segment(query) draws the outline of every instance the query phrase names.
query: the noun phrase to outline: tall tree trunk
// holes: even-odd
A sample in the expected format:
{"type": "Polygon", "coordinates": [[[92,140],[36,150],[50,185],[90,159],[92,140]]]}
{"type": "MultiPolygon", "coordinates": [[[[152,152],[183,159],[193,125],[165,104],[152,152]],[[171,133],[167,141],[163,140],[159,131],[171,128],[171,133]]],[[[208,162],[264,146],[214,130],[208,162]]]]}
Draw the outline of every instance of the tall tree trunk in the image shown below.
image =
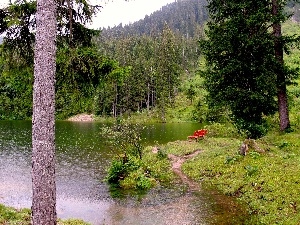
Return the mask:
{"type": "MultiPolygon", "coordinates": [[[[278,105],[280,124],[280,130],[283,131],[290,127],[289,113],[288,108],[288,103],[287,92],[285,75],[283,69],[282,69],[284,63],[283,56],[283,44],[281,40],[282,33],[281,30],[281,26],[280,22],[275,22],[273,25],[273,32],[275,40],[274,51],[275,49],[275,56],[278,62],[282,66],[277,72],[277,87],[278,105]]],[[[272,13],[274,17],[278,16],[279,12],[279,0],[272,0],[272,13]]]]}
{"type": "Polygon", "coordinates": [[[57,219],[56,208],[56,195],[55,172],[55,120],[54,116],[55,110],[55,78],[56,62],[55,64],[56,52],[56,5],[54,0],[37,0],[37,10],[36,19],[37,27],[35,47],[34,80],[33,107],[32,130],[32,186],[33,190],[32,211],[32,221],[34,225],[50,224],[48,225],[56,224],[57,219]]]}
{"type": "Polygon", "coordinates": [[[73,6],[71,0],[67,0],[68,7],[69,11],[69,24],[70,22],[69,31],[70,29],[69,33],[70,31],[69,36],[69,42],[70,46],[72,46],[72,42],[73,36],[72,38],[73,28],[73,6]]]}
{"type": "Polygon", "coordinates": [[[149,112],[150,108],[150,84],[148,81],[147,86],[147,114],[149,112]]]}

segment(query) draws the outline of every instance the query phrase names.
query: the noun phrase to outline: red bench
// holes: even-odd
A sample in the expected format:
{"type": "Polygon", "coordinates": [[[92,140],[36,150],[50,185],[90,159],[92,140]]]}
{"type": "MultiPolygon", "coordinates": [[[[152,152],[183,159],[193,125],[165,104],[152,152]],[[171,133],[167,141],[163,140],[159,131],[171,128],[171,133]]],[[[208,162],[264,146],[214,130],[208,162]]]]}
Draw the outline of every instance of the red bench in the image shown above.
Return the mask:
{"type": "Polygon", "coordinates": [[[206,129],[202,129],[200,130],[196,130],[193,135],[189,136],[188,137],[189,140],[196,139],[194,140],[198,140],[198,138],[202,138],[206,135],[208,131],[206,129]]]}

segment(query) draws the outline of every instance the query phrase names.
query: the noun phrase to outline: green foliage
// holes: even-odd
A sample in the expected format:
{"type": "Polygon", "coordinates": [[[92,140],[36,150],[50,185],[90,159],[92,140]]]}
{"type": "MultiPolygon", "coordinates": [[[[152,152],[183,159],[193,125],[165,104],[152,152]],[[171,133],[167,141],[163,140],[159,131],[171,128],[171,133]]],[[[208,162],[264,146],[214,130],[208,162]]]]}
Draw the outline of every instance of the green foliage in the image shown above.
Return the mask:
{"type": "MultiPolygon", "coordinates": [[[[57,1],[57,44],[58,48],[57,55],[57,72],[56,76],[57,118],[61,119],[71,115],[83,112],[91,112],[94,108],[93,102],[95,86],[99,85],[100,77],[110,72],[104,67],[103,63],[104,59],[100,56],[92,42],[92,37],[100,32],[83,27],[86,23],[91,21],[93,14],[97,12],[100,6],[93,6],[84,1],[74,1],[71,9],[66,1],[57,1]]],[[[36,1],[25,1],[16,1],[0,10],[0,33],[5,35],[0,51],[0,82],[1,86],[0,95],[0,105],[1,103],[0,119],[30,119],[32,112],[32,95],[33,73],[33,50],[35,38],[36,24],[35,20],[36,8],[36,1]]]]}
{"type": "Polygon", "coordinates": [[[195,88],[193,84],[190,84],[189,88],[186,90],[186,93],[187,97],[191,102],[192,103],[196,95],[196,93],[195,88]]]}
{"type": "Polygon", "coordinates": [[[124,189],[147,189],[151,187],[150,178],[146,176],[147,170],[143,170],[142,156],[144,147],[142,146],[141,141],[140,132],[143,128],[138,125],[130,124],[122,119],[115,124],[109,127],[108,126],[103,128],[103,132],[105,136],[109,139],[109,144],[115,151],[122,152],[117,159],[113,160],[108,170],[108,174],[106,179],[109,184],[116,185],[124,189]]]}
{"type": "Polygon", "coordinates": [[[263,136],[267,134],[268,130],[268,125],[266,120],[264,119],[258,123],[254,123],[253,121],[248,121],[244,119],[235,119],[235,124],[239,131],[244,132],[247,136],[255,139],[263,136]]]}
{"type": "Polygon", "coordinates": [[[106,177],[106,180],[110,183],[117,183],[118,185],[119,180],[123,179],[125,176],[127,172],[126,170],[128,166],[128,165],[123,162],[124,161],[120,159],[116,159],[114,160],[113,160],[109,168],[108,173],[106,177]]]}
{"type": "MultiPolygon", "coordinates": [[[[207,64],[207,68],[203,75],[205,79],[205,85],[209,93],[208,100],[210,106],[229,107],[232,113],[232,119],[240,130],[245,132],[250,137],[257,138],[265,135],[268,127],[264,116],[274,114],[276,110],[277,76],[278,71],[284,72],[287,79],[295,72],[278,63],[274,54],[274,47],[275,43],[272,34],[269,30],[269,25],[280,19],[280,21],[287,19],[283,14],[283,9],[284,1],[279,1],[279,11],[278,15],[271,15],[271,5],[269,1],[262,1],[254,0],[252,1],[226,1],[226,3],[219,1],[209,1],[208,7],[211,19],[208,23],[208,29],[206,33],[208,39],[200,41],[202,51],[205,56],[207,64]]],[[[284,39],[284,46],[294,40],[286,36],[284,39]]]]}
{"type": "Polygon", "coordinates": [[[170,166],[169,162],[167,158],[157,154],[153,154],[149,146],[148,150],[145,154],[142,159],[130,156],[129,157],[125,156],[120,157],[113,160],[108,170],[108,173],[106,177],[106,181],[112,186],[120,188],[123,190],[147,190],[155,186],[158,182],[163,184],[169,182],[171,182],[174,178],[172,173],[170,170],[170,166]]]}
{"type": "Polygon", "coordinates": [[[17,120],[24,119],[30,119],[32,114],[32,84],[33,82],[32,69],[28,67],[18,67],[7,71],[0,73],[0,106],[1,104],[0,113],[0,119],[13,119],[17,120]]]}
{"type": "Polygon", "coordinates": [[[96,47],[93,46],[89,47],[71,48],[66,44],[59,47],[57,51],[57,71],[56,78],[57,76],[56,89],[56,115],[58,119],[64,119],[73,115],[85,112],[91,113],[100,111],[101,106],[97,100],[99,98],[97,90],[101,88],[106,82],[108,76],[117,69],[119,68],[115,61],[109,59],[100,55],[96,47]]]}
{"type": "MultiPolygon", "coordinates": [[[[184,38],[165,24],[159,35],[148,36],[144,35],[139,37],[131,36],[107,40],[103,41],[95,37],[100,33],[83,26],[91,21],[92,15],[99,9],[90,5],[85,1],[72,1],[73,10],[70,10],[67,1],[57,1],[57,27],[58,31],[57,42],[56,107],[56,119],[64,119],[83,112],[92,113],[105,117],[130,116],[136,112],[149,111],[154,108],[155,120],[174,120],[186,121],[192,118],[197,120],[197,115],[191,112],[192,105],[186,110],[183,104],[179,112],[172,113],[168,106],[173,107],[178,94],[179,78],[183,69],[193,77],[193,69],[196,65],[198,57],[197,50],[197,39],[201,34],[201,26],[197,24],[188,25],[192,37],[184,33],[184,38]],[[95,46],[92,39],[98,41],[95,46]]],[[[0,99],[3,109],[2,119],[29,119],[31,114],[31,95],[33,75],[32,69],[33,61],[32,53],[34,44],[36,1],[22,1],[15,1],[10,7],[2,8],[0,14],[1,32],[7,31],[2,47],[0,64],[1,74],[7,74],[1,81],[3,87],[11,86],[13,90],[7,89],[0,92],[0,99]],[[16,87],[18,82],[11,82],[17,74],[27,91],[16,87]],[[17,92],[15,98],[8,96],[8,92],[17,92]],[[28,68],[28,75],[22,72],[23,68],[28,68]]],[[[199,12],[199,5],[194,2],[188,8],[200,13],[193,20],[202,20],[202,8],[199,12]]]]}
{"type": "Polygon", "coordinates": [[[170,154],[179,155],[186,155],[190,154],[194,152],[198,145],[198,143],[194,141],[189,142],[183,141],[177,141],[173,142],[170,142],[165,145],[162,147],[162,151],[164,151],[170,154]],[[184,148],[181,147],[184,145],[184,148]]]}
{"type": "MultiPolygon", "coordinates": [[[[189,70],[193,71],[197,62],[198,56],[195,50],[197,47],[197,39],[184,38],[169,28],[168,24],[165,24],[162,30],[159,34],[150,36],[144,35],[138,36],[132,35],[104,36],[100,36],[97,42],[102,52],[106,55],[117,60],[121,66],[131,66],[131,72],[124,80],[123,85],[117,86],[118,94],[111,102],[115,101],[115,106],[117,109],[117,115],[127,115],[131,116],[133,112],[141,112],[145,110],[148,112],[154,108],[157,118],[164,123],[167,119],[167,107],[174,107],[175,98],[179,95],[178,89],[184,68],[186,73],[190,73],[190,77],[195,76],[189,70]]],[[[109,96],[115,96],[114,93],[109,96]]]]}
{"type": "Polygon", "coordinates": [[[235,156],[226,156],[225,163],[226,164],[233,164],[238,161],[239,157],[235,156]]]}
{"type": "Polygon", "coordinates": [[[246,176],[249,176],[250,177],[256,174],[257,174],[258,170],[258,167],[256,166],[246,165],[245,168],[246,172],[246,176]]]}
{"type": "Polygon", "coordinates": [[[124,156],[122,157],[124,158],[114,159],[109,168],[108,173],[106,177],[107,182],[112,185],[116,185],[124,189],[133,189],[146,190],[150,188],[155,185],[155,179],[151,178],[148,172],[140,159],[134,157],[128,156],[130,157],[124,156]]]}
{"type": "Polygon", "coordinates": [[[223,137],[232,138],[243,137],[243,134],[239,133],[235,126],[232,123],[228,122],[226,123],[211,123],[205,126],[205,127],[208,131],[208,135],[210,136],[217,137],[223,137]]]}
{"type": "Polygon", "coordinates": [[[154,178],[149,177],[149,175],[141,168],[137,170],[135,170],[133,171],[126,176],[125,179],[120,181],[120,186],[124,189],[133,189],[144,190],[148,190],[152,187],[156,185],[156,182],[154,178]]]}
{"type": "Polygon", "coordinates": [[[33,44],[35,40],[35,36],[34,33],[36,24],[35,17],[31,16],[36,14],[36,1],[15,1],[14,4],[10,4],[8,7],[1,9],[4,13],[3,18],[0,22],[3,29],[1,29],[1,34],[5,33],[3,45],[5,56],[9,59],[8,64],[12,66],[17,62],[18,64],[22,63],[22,65],[32,65],[34,58],[33,44]]]}
{"type": "Polygon", "coordinates": [[[109,143],[116,152],[122,152],[112,161],[107,173],[106,180],[112,187],[116,187],[125,190],[147,190],[154,186],[159,182],[163,183],[171,181],[172,174],[169,169],[169,164],[168,160],[163,152],[156,154],[153,153],[151,148],[149,147],[145,150],[141,143],[140,132],[142,128],[138,125],[134,125],[130,124],[125,121],[121,121],[111,127],[105,127],[104,130],[105,136],[110,139],[109,143]]]}
{"type": "MultiPolygon", "coordinates": [[[[257,69],[256,65],[262,65],[266,68],[272,65],[258,63],[263,58],[268,59],[269,54],[262,54],[260,46],[265,42],[253,41],[257,36],[261,37],[260,33],[247,42],[248,34],[241,35],[239,31],[246,31],[253,25],[257,18],[249,19],[250,25],[240,26],[236,30],[229,27],[226,31],[215,29],[223,37],[218,39],[214,43],[219,44],[216,55],[224,64],[220,65],[230,77],[226,80],[217,78],[215,83],[220,85],[213,91],[218,91],[223,87],[227,93],[218,95],[218,101],[213,101],[212,95],[208,96],[203,83],[203,77],[198,76],[197,66],[203,71],[203,56],[199,59],[198,40],[202,35],[202,27],[192,21],[201,21],[206,15],[206,8],[201,9],[202,1],[176,2],[176,13],[181,15],[180,6],[184,6],[184,11],[190,10],[190,20],[176,25],[176,20],[168,20],[168,25],[161,23],[156,27],[147,30],[153,31],[152,35],[123,35],[127,32],[135,30],[130,26],[126,27],[127,31],[111,30],[119,35],[115,36],[105,29],[102,36],[96,37],[98,33],[93,30],[87,30],[82,26],[90,21],[94,9],[84,1],[76,2],[73,12],[72,35],[70,40],[70,32],[69,13],[67,1],[58,2],[58,37],[56,87],[56,119],[64,119],[76,114],[86,112],[105,117],[112,116],[130,117],[136,121],[159,122],[163,120],[169,122],[195,121],[200,122],[225,122],[233,120],[243,132],[254,137],[264,135],[270,125],[266,123],[268,113],[274,112],[275,100],[269,89],[265,88],[264,83],[270,84],[273,79],[271,74],[264,75],[267,69],[257,69]],[[236,62],[229,63],[224,59],[231,54],[240,53],[239,63],[243,64],[242,68],[238,68],[236,62]],[[232,36],[236,42],[232,42],[232,49],[222,49],[223,44],[228,42],[232,36]],[[243,71],[247,78],[235,82],[243,71]],[[258,50],[252,57],[249,51],[254,49],[258,50]],[[255,89],[249,90],[248,85],[257,85],[255,89]],[[264,112],[253,115],[258,109],[264,112]],[[264,104],[264,98],[269,99],[268,104],[264,104]],[[247,62],[252,62],[252,66],[245,66],[247,62]],[[236,86],[228,88],[234,81],[236,86]],[[241,51],[234,51],[242,45],[241,51]],[[236,67],[239,73],[233,72],[236,67]],[[263,106],[269,109],[263,111],[263,106]],[[74,21],[80,21],[82,25],[74,21]],[[243,99],[238,102],[237,98],[243,99]],[[256,76],[261,73],[261,77],[256,76]]],[[[4,38],[4,45],[2,45],[0,61],[0,115],[1,119],[30,119],[31,111],[33,73],[31,63],[27,63],[27,59],[15,51],[4,50],[5,40],[10,41],[4,38]]],[[[31,37],[35,28],[35,1],[19,1],[10,8],[3,8],[0,12],[1,33],[10,28],[9,24],[15,24],[19,30],[24,26],[23,31],[31,31],[24,36],[31,37]]],[[[299,56],[296,45],[292,45],[289,54],[284,55],[288,66],[296,70],[298,66],[299,56]]],[[[290,106],[295,108],[300,102],[298,98],[299,92],[297,85],[289,88],[290,94],[290,106]]],[[[291,35],[298,30],[298,24],[292,23],[284,23],[283,30],[285,34],[291,35]]],[[[299,124],[300,116],[293,114],[292,120],[299,124]]],[[[243,20],[237,13],[234,18],[243,20]]],[[[170,5],[167,9],[175,7],[170,5]]]]}
{"type": "Polygon", "coordinates": [[[158,42],[159,43],[157,51],[157,56],[159,59],[156,63],[156,69],[157,67],[156,74],[157,74],[156,79],[156,91],[157,91],[156,95],[157,103],[156,101],[157,106],[160,110],[162,115],[161,117],[163,122],[165,122],[165,108],[169,105],[173,105],[175,94],[174,90],[178,87],[179,83],[179,76],[181,71],[178,64],[180,59],[180,55],[179,48],[175,44],[175,35],[166,24],[161,36],[158,42]]]}
{"type": "Polygon", "coordinates": [[[0,204],[0,224],[23,225],[29,225],[31,220],[30,215],[31,217],[31,213],[30,210],[27,209],[17,210],[13,208],[9,207],[5,207],[5,206],[0,204]]]}
{"type": "Polygon", "coordinates": [[[107,138],[108,143],[114,151],[121,152],[125,157],[130,156],[132,156],[141,159],[142,157],[144,147],[142,143],[141,133],[144,128],[141,124],[132,124],[127,121],[123,119],[119,119],[112,125],[103,127],[102,130],[103,135],[107,138]]]}

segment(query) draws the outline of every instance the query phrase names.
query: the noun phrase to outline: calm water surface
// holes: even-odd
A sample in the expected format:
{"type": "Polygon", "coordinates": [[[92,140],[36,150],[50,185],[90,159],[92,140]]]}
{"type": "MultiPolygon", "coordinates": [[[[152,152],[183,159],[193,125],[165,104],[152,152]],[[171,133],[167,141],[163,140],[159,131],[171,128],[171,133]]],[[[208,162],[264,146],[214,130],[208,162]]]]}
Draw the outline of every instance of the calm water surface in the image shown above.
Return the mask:
{"type": "MultiPolygon", "coordinates": [[[[105,170],[114,154],[103,143],[103,139],[100,134],[101,123],[56,122],[57,167],[56,171],[57,179],[57,210],[59,218],[79,218],[94,224],[124,224],[148,225],[159,224],[209,224],[208,221],[211,216],[211,203],[207,196],[197,193],[184,193],[180,187],[169,189],[157,187],[142,198],[129,197],[121,199],[114,199],[110,196],[108,187],[103,181],[105,170]]],[[[31,121],[0,121],[0,203],[19,208],[31,206],[31,121]]],[[[148,126],[143,135],[146,144],[152,144],[156,142],[160,144],[176,140],[183,140],[195,130],[202,127],[198,124],[157,124],[148,126]]]]}

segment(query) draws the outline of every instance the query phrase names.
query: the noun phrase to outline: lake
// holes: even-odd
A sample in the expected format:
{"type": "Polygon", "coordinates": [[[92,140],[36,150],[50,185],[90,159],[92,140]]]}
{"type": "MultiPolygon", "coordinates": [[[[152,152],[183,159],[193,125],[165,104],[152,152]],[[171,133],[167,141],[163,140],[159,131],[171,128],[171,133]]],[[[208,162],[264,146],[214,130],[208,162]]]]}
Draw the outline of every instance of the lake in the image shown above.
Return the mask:
{"type": "MultiPolygon", "coordinates": [[[[59,218],[79,218],[96,225],[101,224],[115,225],[122,224],[127,225],[179,224],[214,224],[215,213],[226,214],[226,209],[216,209],[216,204],[209,195],[202,192],[186,192],[182,186],[169,188],[159,187],[153,189],[143,197],[137,197],[129,196],[121,198],[112,198],[107,185],[103,180],[106,174],[106,169],[114,154],[105,144],[100,134],[102,124],[95,122],[86,123],[59,121],[56,124],[56,142],[57,212],[59,218]]],[[[0,121],[0,203],[18,208],[31,207],[31,121],[0,121]]],[[[186,140],[188,135],[192,134],[194,130],[202,128],[200,124],[192,123],[182,123],[178,124],[157,124],[147,125],[142,135],[145,143],[150,145],[156,143],[161,144],[177,140],[186,140]]],[[[223,220],[224,224],[230,224],[223,220]]]]}

